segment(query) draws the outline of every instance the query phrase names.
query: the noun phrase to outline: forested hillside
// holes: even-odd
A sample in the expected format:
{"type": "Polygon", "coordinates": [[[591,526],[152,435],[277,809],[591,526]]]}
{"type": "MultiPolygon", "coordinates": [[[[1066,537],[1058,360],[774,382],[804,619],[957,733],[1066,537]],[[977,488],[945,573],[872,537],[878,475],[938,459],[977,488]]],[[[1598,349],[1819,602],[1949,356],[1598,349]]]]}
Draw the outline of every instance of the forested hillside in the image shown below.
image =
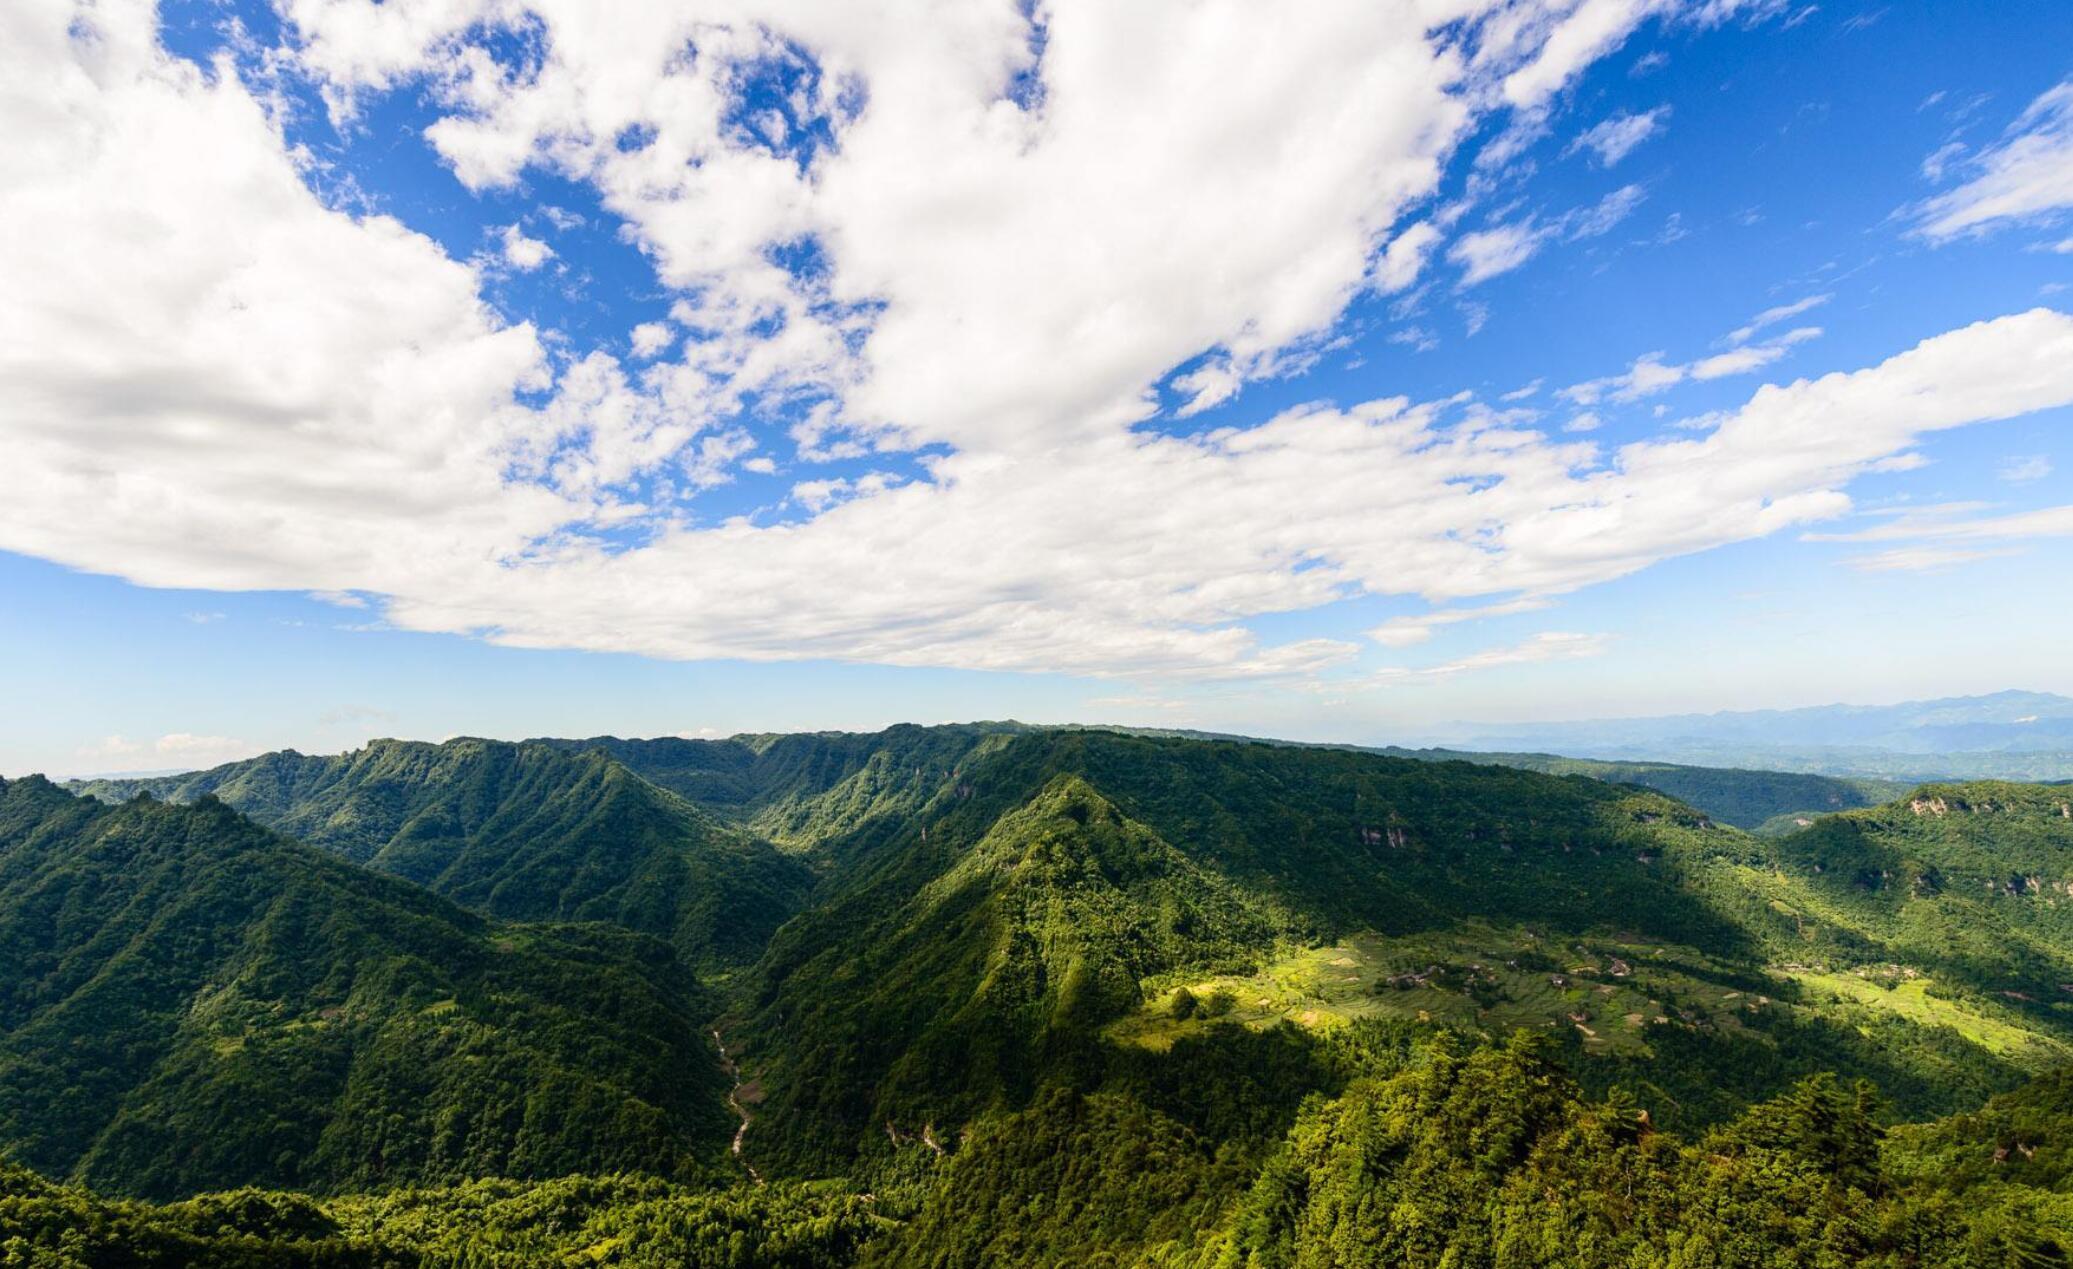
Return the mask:
{"type": "Polygon", "coordinates": [[[1539,754],[1423,750],[1403,752],[1407,756],[1443,761],[1458,760],[1489,762],[1557,775],[1585,775],[1605,781],[1649,787],[1706,812],[1718,821],[1751,831],[1782,835],[1822,815],[1874,805],[1905,794],[1911,786],[1896,781],[1794,772],[1694,766],[1668,763],[1594,760],[1539,754]]]}
{"type": "MultiPolygon", "coordinates": [[[[2061,788],[2005,785],[1928,786],[1892,803],[1826,814],[1785,837],[1757,838],[1663,793],[1581,775],[1347,750],[1071,729],[978,726],[855,735],[374,747],[335,760],[278,755],[206,774],[206,782],[329,845],[330,855],[276,839],[216,804],[99,806],[38,783],[38,797],[84,824],[207,822],[316,876],[407,897],[461,930],[434,986],[393,969],[343,1014],[376,1027],[467,1013],[481,947],[593,958],[556,1007],[594,1006],[581,1073],[634,1073],[586,1103],[596,1161],[557,1166],[570,1179],[422,1188],[478,1175],[544,1179],[557,1168],[443,1165],[406,1176],[171,1171],[138,1184],[100,1169],[100,1144],[58,1159],[11,1130],[7,1151],[41,1171],[164,1196],[232,1182],[400,1193],[244,1200],[239,1210],[291,1212],[310,1263],[534,1264],[604,1248],[622,1264],[2050,1264],[2073,1244],[2054,1134],[2073,1127],[2062,1076],[2073,1061],[2073,813],[2061,788]],[[620,903],[578,907],[582,927],[493,926],[353,861],[403,874],[419,841],[450,862],[425,880],[491,913],[502,903],[458,882],[518,859],[607,860],[628,840],[680,850],[692,827],[758,867],[706,873],[710,923],[678,947],[724,973],[708,991],[620,903]],[[692,1143],[668,1164],[609,1151],[652,1112],[692,1143]],[[664,1047],[628,1021],[654,1007],[673,1019],[664,1047]],[[793,878],[777,906],[765,879],[793,878]]],[[[333,996],[302,991],[241,1012],[243,1046],[183,1041],[186,1067],[217,1081],[262,1030],[277,1047],[325,1034],[333,996]]],[[[101,1206],[94,1221],[223,1250],[245,1234],[197,1232],[195,1209],[101,1206]]],[[[355,983],[371,931],[296,955],[355,983]]],[[[203,1106],[182,1124],[251,1121],[153,1074],[153,1104],[203,1106]]],[[[223,886],[186,866],[150,902],[168,914],[223,886]]],[[[205,919],[161,917],[124,946],[170,946],[205,919]]],[[[16,1212],[85,1211],[89,1195],[38,1189],[16,1212]]],[[[164,1025],[183,1038],[217,1014],[182,1003],[164,1025]]],[[[366,1111],[348,1099],[334,1131],[366,1131],[366,1111]]],[[[416,1098],[461,1113],[429,1075],[416,1098]]],[[[210,992],[242,977],[196,970],[210,992]]]]}
{"type": "Polygon", "coordinates": [[[1051,1088],[1021,1112],[988,1119],[951,1155],[895,1189],[784,1182],[713,1191],[622,1175],[330,1199],[246,1191],[154,1207],[102,1199],[0,1164],[0,1233],[14,1262],[40,1265],[409,1266],[484,1269],[599,1262],[639,1269],[758,1266],[1130,1265],[1217,1269],[1307,1265],[1621,1269],[1637,1266],[1967,1266],[1981,1269],[2065,1264],[2073,1202],[2059,1182],[2069,1118],[2062,1096],[2011,1095],[1982,1112],[1901,1131],[1882,1129],[1870,1091],[1826,1076],[1809,1079],[1701,1137],[1659,1131],[1630,1098],[1588,1099],[1530,1036],[1473,1051],[1442,1041],[1411,1045],[1368,1031],[1336,1045],[1346,1076],[1254,1144],[1236,1149],[1153,1102],[1129,1094],[1051,1088]]]}
{"type": "Polygon", "coordinates": [[[338,1190],[628,1167],[690,1178],[718,1161],[729,1126],[720,1078],[697,1024],[711,1005],[660,942],[607,927],[493,926],[418,888],[272,834],[212,799],[184,808],[143,800],[108,808],[33,777],[0,784],[0,1057],[0,1150],[39,1170],[117,1192],[170,1196],[246,1184],[338,1190]]]}
{"type": "MultiPolygon", "coordinates": [[[[1798,771],[1698,766],[1664,762],[1603,760],[1542,753],[1435,748],[1375,747],[1319,744],[1300,747],[1346,749],[1429,762],[1465,762],[1506,766],[1554,775],[1583,775],[1613,783],[1636,785],[1657,790],[1706,813],[1715,820],[1747,830],[1776,834],[1788,832],[1821,815],[1873,805],[1903,795],[1912,785],[1894,780],[1825,775],[1798,771]]],[[[1257,743],[1289,744],[1293,743],[1179,730],[1123,729],[1135,734],[1257,743]]]]}
{"type": "Polygon", "coordinates": [[[752,833],[721,824],[697,807],[637,776],[599,751],[462,739],[438,745],[384,740],[340,756],[320,757],[282,752],[185,776],[88,783],[80,791],[116,802],[143,791],[176,803],[211,794],[263,824],[371,867],[419,883],[480,913],[517,920],[606,921],[669,939],[689,964],[710,968],[753,961],[772,931],[801,905],[812,876],[752,833]]]}

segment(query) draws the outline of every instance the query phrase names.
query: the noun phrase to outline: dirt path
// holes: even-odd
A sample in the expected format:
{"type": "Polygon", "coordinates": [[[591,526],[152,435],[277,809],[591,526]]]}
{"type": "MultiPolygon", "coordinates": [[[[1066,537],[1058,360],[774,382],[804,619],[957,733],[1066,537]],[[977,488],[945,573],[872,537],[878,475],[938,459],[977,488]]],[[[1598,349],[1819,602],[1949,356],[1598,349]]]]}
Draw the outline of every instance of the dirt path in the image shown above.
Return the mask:
{"type": "Polygon", "coordinates": [[[744,1156],[744,1140],[752,1119],[751,1111],[738,1099],[744,1083],[737,1064],[728,1053],[719,1031],[716,1027],[711,1031],[723,1068],[733,1082],[727,1102],[741,1120],[732,1141],[731,1152],[740,1161],[750,1177],[759,1185],[764,1183],[759,1171],[744,1156]]]}

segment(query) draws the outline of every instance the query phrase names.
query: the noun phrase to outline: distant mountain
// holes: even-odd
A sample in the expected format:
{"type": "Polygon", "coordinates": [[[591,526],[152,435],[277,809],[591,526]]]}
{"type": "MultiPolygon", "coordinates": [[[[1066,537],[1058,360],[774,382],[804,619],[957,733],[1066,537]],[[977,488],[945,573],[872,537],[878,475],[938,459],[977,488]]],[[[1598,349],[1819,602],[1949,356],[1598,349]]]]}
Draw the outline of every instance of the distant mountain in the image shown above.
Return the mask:
{"type": "Polygon", "coordinates": [[[2038,780],[2073,778],[2073,698],[2046,693],[2008,691],[1985,696],[1948,698],[1883,706],[1839,706],[1535,724],[1461,724],[1435,733],[1434,740],[1449,746],[1479,750],[1528,750],[1595,758],[1763,768],[1904,779],[1945,777],[2038,780]]]}
{"type": "Polygon", "coordinates": [[[813,880],[809,869],[752,833],[720,822],[701,809],[641,778],[597,748],[458,739],[440,745],[380,739],[350,753],[315,758],[287,750],[201,772],[158,779],[86,782],[76,787],[102,800],[121,801],[142,792],[177,803],[211,794],[263,824],[378,870],[407,878],[481,913],[519,920],[608,921],[671,940],[689,965],[719,967],[754,960],[773,930],[801,906],[813,880]]]}
{"type": "Polygon", "coordinates": [[[108,807],[33,777],[0,783],[0,1095],[0,1151],[45,1172],[128,1193],[172,1195],[258,1183],[323,1191],[628,1168],[695,1177],[721,1158],[730,1124],[723,1080],[699,1024],[713,1002],[683,977],[664,943],[602,927],[494,926],[416,887],[268,832],[212,798],[184,807],[143,800],[108,807]]]}
{"type": "Polygon", "coordinates": [[[1820,815],[1867,806],[1899,796],[1913,786],[1903,781],[1842,777],[1787,771],[1691,766],[1671,763],[1573,758],[1552,754],[1294,742],[1176,729],[1118,728],[1126,733],[1314,748],[1336,748],[1429,762],[1457,761],[1510,767],[1556,775],[1584,775],[1603,781],[1653,788],[1704,812],[1723,823],[1765,834],[1793,831],[1820,815]]]}

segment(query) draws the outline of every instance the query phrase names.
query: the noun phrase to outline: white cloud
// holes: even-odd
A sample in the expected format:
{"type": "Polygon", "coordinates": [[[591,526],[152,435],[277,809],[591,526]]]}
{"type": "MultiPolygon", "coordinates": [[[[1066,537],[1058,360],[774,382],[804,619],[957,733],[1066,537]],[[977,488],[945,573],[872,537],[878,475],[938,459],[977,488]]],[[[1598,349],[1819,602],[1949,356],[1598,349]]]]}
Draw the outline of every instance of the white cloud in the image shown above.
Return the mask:
{"type": "Polygon", "coordinates": [[[258,747],[242,740],[227,737],[186,733],[172,733],[160,737],[152,747],[156,756],[180,765],[207,767],[252,756],[259,751],[258,747]]]}
{"type": "Polygon", "coordinates": [[[1645,198],[1645,191],[1638,185],[1630,184],[1612,192],[1592,206],[1574,209],[1549,222],[1539,222],[1534,217],[1462,235],[1448,251],[1448,259],[1463,267],[1459,287],[1466,289],[1522,266],[1548,242],[1559,239],[1572,241],[1604,235],[1629,215],[1645,198]]]}
{"type": "Polygon", "coordinates": [[[1666,363],[1661,352],[1645,354],[1619,375],[1583,382],[1560,390],[1558,396],[1581,405],[1593,405],[1606,401],[1627,403],[1664,392],[1688,380],[1705,381],[1753,372],[1784,357],[1793,346],[1821,336],[1821,328],[1805,327],[1795,329],[1762,344],[1744,345],[1687,363],[1666,363]]]}
{"type": "MultiPolygon", "coordinates": [[[[1840,514],[1850,480],[1906,451],[1921,434],[2073,401],[2073,319],[2042,309],[1938,336],[1869,369],[1760,390],[1702,435],[1668,434],[1609,451],[1452,401],[1375,400],[1181,438],[1137,431],[1164,376],[1194,358],[1269,375],[1318,341],[1377,276],[1406,209],[1431,195],[1453,147],[1504,93],[1540,101],[1656,5],[1333,2],[1270,14],[1232,0],[1155,7],[1054,3],[1039,66],[1017,4],[672,9],[543,1],[540,73],[506,79],[472,42],[515,10],[289,0],[340,110],[388,85],[430,83],[452,110],[429,135],[467,182],[511,186],[536,167],[593,184],[672,294],[684,347],[636,372],[606,352],[556,354],[481,301],[482,274],[388,217],[344,213],[315,198],[262,101],[226,63],[209,75],[154,48],[149,8],[118,0],[84,11],[36,0],[0,40],[0,278],[0,547],[159,586],[325,592],[365,597],[392,628],[667,657],[804,658],[1111,674],[1304,674],[1350,655],[1343,641],[1263,646],[1248,620],[1365,595],[1420,595],[1430,602],[1562,594],[1682,555],[1840,514]],[[690,491],[758,461],[747,395],[813,394],[827,406],[799,428],[800,458],[848,444],[882,470],[863,476],[806,471],[780,523],[703,518],[690,491]],[[796,106],[842,140],[807,163],[725,123],[737,70],[802,48],[822,69],[796,106]],[[769,247],[812,238],[827,259],[810,277],[775,265],[769,247]],[[1002,96],[1023,72],[1042,79],[1041,110],[1002,96]],[[615,144],[636,123],[653,129],[646,147],[615,144]],[[911,464],[880,449],[934,443],[911,464]],[[676,58],[696,26],[700,57],[676,58]]],[[[1536,229],[1600,233],[1639,189],[1536,229]]]]}
{"type": "Polygon", "coordinates": [[[1176,410],[1177,417],[1189,417],[1222,403],[1236,395],[1245,379],[1235,370],[1228,359],[1217,359],[1205,363],[1194,371],[1175,377],[1173,387],[1188,397],[1176,410]]]}
{"type": "Polygon", "coordinates": [[[630,340],[633,356],[638,359],[652,359],[668,349],[675,339],[674,331],[667,322],[651,321],[638,324],[632,330],[630,340]]]}
{"type": "Polygon", "coordinates": [[[1510,665],[1585,659],[1601,655],[1609,649],[1610,639],[1607,635],[1567,632],[1544,632],[1518,644],[1486,650],[1422,671],[1429,675],[1444,676],[1510,665]]]}
{"type": "Polygon", "coordinates": [[[1471,608],[1441,609],[1426,613],[1392,618],[1367,632],[1369,638],[1382,645],[1394,648],[1414,646],[1429,641],[1436,627],[1542,610],[1551,605],[1548,599],[1535,597],[1471,608]]]}
{"type": "MultiPolygon", "coordinates": [[[[1504,79],[1503,91],[1506,101],[1517,108],[1530,110],[1558,91],[1584,67],[1618,47],[1644,19],[1668,7],[1664,0],[1583,0],[1551,25],[1536,57],[1504,79]]],[[[1522,23],[1547,22],[1547,10],[1527,9],[1522,23]]]]}
{"type": "Polygon", "coordinates": [[[1645,192],[1638,184],[1629,184],[1607,195],[1595,205],[1572,214],[1561,223],[1560,231],[1571,240],[1600,236],[1608,232],[1626,218],[1645,198],[1645,192]]]}
{"type": "Polygon", "coordinates": [[[2073,535],[2073,506],[2061,506],[2005,515],[1980,517],[1968,515],[1979,505],[1959,503],[1896,516],[1876,528],[1847,532],[1805,534],[1806,541],[1858,543],[1909,540],[1970,541],[2021,539],[2073,535]]]}
{"type": "Polygon", "coordinates": [[[1961,235],[1983,233],[2007,223],[2049,218],[2073,208],[2073,80],[2066,81],[2036,98],[1997,143],[1963,161],[1946,154],[1936,163],[1936,176],[1954,168],[1973,174],[1964,185],[1927,200],[1914,209],[1918,232],[1933,241],[1946,241],[1961,235]]]}
{"type": "Polygon", "coordinates": [[[2021,456],[2013,456],[2004,461],[1997,470],[1998,478],[2009,483],[2025,483],[2042,479],[2050,475],[2054,469],[2051,459],[2047,455],[2036,454],[2021,456]]]}
{"type": "Polygon", "coordinates": [[[1845,561],[1851,568],[1866,572],[1924,572],[1939,571],[1986,559],[2011,555],[2013,551],[1933,547],[1908,547],[1852,556],[1845,561]]]}
{"type": "Polygon", "coordinates": [[[1907,542],[1911,545],[1847,557],[1845,563],[1862,571],[1921,571],[1934,570],[2016,553],[2017,544],[2032,540],[2073,536],[2073,505],[1994,516],[1973,515],[1979,504],[1958,504],[1927,508],[1891,517],[1887,522],[1867,530],[1803,534],[1806,541],[1853,543],[1907,542]]]}
{"type": "MultiPolygon", "coordinates": [[[[1351,678],[1314,679],[1303,686],[1313,693],[1350,694],[1402,687],[1510,666],[1588,659],[1605,654],[1611,647],[1611,636],[1550,630],[1513,644],[1491,647],[1453,660],[1423,667],[1388,666],[1351,678]]],[[[1389,646],[1406,646],[1419,640],[1409,638],[1396,641],[1382,640],[1389,646]]],[[[1469,614],[1473,616],[1498,610],[1492,609],[1469,614]]]]}
{"type": "Polygon", "coordinates": [[[1614,166],[1640,145],[1661,131],[1670,107],[1664,106],[1640,114],[1621,112],[1608,117],[1581,134],[1572,143],[1567,152],[1590,151],[1600,165],[1608,168],[1614,166]]]}
{"type": "Polygon", "coordinates": [[[1747,342],[1762,330],[1781,321],[1797,316],[1829,302],[1833,296],[1829,294],[1818,294],[1785,304],[1768,308],[1758,314],[1746,325],[1729,334],[1728,342],[1738,344],[1747,342]]]}
{"type": "Polygon", "coordinates": [[[1961,142],[1949,141],[1925,157],[1921,166],[1922,175],[1931,182],[1941,182],[1952,165],[1965,154],[1967,147],[1961,142]]]}
{"type": "Polygon", "coordinates": [[[204,768],[252,756],[260,751],[259,747],[237,738],[183,733],[165,734],[149,744],[132,741],[118,734],[79,748],[75,755],[83,759],[149,762],[159,767],[204,768]]]}
{"type": "Polygon", "coordinates": [[[1530,222],[1520,222],[1465,234],[1458,239],[1448,251],[1448,258],[1463,268],[1460,286],[1473,286],[1520,267],[1537,253],[1548,234],[1530,222]]]}
{"type": "Polygon", "coordinates": [[[503,226],[499,233],[503,260],[519,272],[530,272],[538,269],[556,254],[546,242],[527,236],[518,224],[503,226]]]}
{"type": "Polygon", "coordinates": [[[1440,241],[1441,233],[1430,221],[1420,221],[1394,237],[1384,252],[1377,258],[1373,279],[1373,288],[1384,294],[1393,294],[1406,290],[1415,283],[1432,249],[1440,241]]]}

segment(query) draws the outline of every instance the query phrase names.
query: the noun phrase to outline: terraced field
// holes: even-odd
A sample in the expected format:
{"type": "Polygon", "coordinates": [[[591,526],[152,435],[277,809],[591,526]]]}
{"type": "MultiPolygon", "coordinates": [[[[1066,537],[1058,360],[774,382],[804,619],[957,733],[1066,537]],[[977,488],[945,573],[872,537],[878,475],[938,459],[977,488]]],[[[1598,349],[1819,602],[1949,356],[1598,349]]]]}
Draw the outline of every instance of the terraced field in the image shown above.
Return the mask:
{"type": "Polygon", "coordinates": [[[1307,1028],[1330,1028],[1360,1017],[1389,1017],[1502,1035],[1518,1028],[1575,1031],[1589,1052],[1645,1052],[1648,1028],[1673,1023],[1737,1029],[1751,1012],[1777,1007],[1765,986],[1689,948],[1605,939],[1552,939],[1527,929],[1470,925],[1449,933],[1393,938],[1366,932],[1331,946],[1301,950],[1270,963],[1255,974],[1147,983],[1147,1005],[1108,1028],[1111,1039],[1164,1052],[1177,1038],[1227,1020],[1262,1029],[1285,1020],[1307,1028]]]}
{"type": "Polygon", "coordinates": [[[1393,938],[1367,932],[1330,946],[1290,951],[1252,975],[1154,980],[1145,984],[1146,1004],[1106,1029],[1113,1042],[1164,1052],[1178,1039],[1228,1021],[1262,1030],[1285,1021],[1309,1029],[1330,1029],[1363,1017],[1390,1018],[1500,1037],[1520,1028],[1574,1034],[1586,1054],[1648,1057],[1653,1028],[1678,1026],[1720,1033],[1761,1030],[1774,1019],[1826,1017],[1870,1038],[1951,1034],[2015,1069],[2038,1073],[2073,1063],[2073,1047],[1991,1002],[1944,995],[1928,977],[1897,964],[1847,970],[1794,964],[1777,966],[1757,976],[1687,948],[1600,938],[1553,938],[1526,928],[1471,924],[1449,933],[1393,938]]]}

